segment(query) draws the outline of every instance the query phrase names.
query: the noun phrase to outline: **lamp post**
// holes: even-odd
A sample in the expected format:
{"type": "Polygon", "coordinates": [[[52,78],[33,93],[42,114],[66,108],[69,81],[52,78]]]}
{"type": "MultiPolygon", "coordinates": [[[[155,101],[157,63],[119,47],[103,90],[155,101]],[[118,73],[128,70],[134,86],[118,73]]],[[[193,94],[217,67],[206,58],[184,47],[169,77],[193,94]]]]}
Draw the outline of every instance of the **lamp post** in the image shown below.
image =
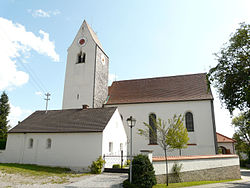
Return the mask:
{"type": "Polygon", "coordinates": [[[127,123],[130,128],[130,183],[132,183],[132,129],[135,125],[136,123],[136,119],[134,119],[131,115],[128,119],[127,117],[127,123]]]}

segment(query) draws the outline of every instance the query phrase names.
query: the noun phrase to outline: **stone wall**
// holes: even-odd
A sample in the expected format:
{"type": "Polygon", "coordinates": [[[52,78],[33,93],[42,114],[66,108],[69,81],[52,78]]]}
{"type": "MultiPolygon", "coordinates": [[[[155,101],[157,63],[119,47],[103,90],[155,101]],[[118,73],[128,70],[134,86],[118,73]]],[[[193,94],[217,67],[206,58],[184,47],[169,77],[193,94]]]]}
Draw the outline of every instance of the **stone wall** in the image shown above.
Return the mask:
{"type": "MultiPolygon", "coordinates": [[[[201,181],[214,181],[218,180],[235,179],[240,179],[241,177],[240,172],[240,168],[237,164],[236,166],[231,166],[208,169],[198,170],[195,171],[181,172],[179,177],[174,174],[173,173],[169,174],[169,182],[171,183],[182,182],[201,181]]],[[[166,176],[165,174],[163,175],[156,175],[157,183],[165,183],[166,181],[166,176]]]]}
{"type": "MultiPolygon", "coordinates": [[[[176,156],[168,157],[168,164],[169,182],[182,182],[195,181],[216,180],[235,179],[239,179],[241,178],[240,174],[239,159],[237,155],[209,155],[205,156],[199,155],[201,156],[176,156]],[[175,164],[182,165],[179,178],[176,174],[173,173],[172,169],[175,164]]],[[[166,180],[165,161],[165,157],[153,157],[153,164],[158,183],[164,183],[166,180]]]]}

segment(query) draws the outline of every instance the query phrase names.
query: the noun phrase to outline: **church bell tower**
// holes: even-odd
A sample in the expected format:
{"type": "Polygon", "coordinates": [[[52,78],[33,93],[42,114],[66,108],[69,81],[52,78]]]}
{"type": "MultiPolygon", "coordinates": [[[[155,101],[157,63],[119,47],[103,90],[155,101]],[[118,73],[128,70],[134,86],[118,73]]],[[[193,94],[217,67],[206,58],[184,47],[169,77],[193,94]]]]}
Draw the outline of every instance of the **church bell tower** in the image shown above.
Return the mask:
{"type": "Polygon", "coordinates": [[[84,21],[79,30],[72,44],[68,49],[66,70],[65,79],[63,99],[63,103],[62,108],[65,109],[80,108],[84,105],[87,105],[91,108],[95,108],[102,107],[107,97],[108,93],[108,80],[109,58],[105,53],[95,33],[87,23],[88,22],[84,21]]]}

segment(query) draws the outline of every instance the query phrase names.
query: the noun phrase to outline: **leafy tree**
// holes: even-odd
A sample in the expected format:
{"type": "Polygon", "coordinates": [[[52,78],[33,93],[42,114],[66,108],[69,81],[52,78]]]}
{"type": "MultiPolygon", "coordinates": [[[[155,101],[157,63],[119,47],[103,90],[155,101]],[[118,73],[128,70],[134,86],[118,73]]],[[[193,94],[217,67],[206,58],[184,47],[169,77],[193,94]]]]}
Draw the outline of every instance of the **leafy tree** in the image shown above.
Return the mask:
{"type": "Polygon", "coordinates": [[[246,153],[248,157],[248,161],[250,162],[250,120],[248,114],[244,113],[241,113],[240,115],[236,117],[232,120],[232,124],[236,129],[236,131],[233,137],[236,141],[236,145],[235,146],[239,156],[241,156],[241,152],[246,153]]]}
{"type": "Polygon", "coordinates": [[[250,55],[250,24],[241,23],[239,28],[237,30],[231,37],[228,42],[219,52],[215,54],[217,58],[218,63],[215,67],[211,68],[207,76],[209,85],[213,83],[219,94],[220,99],[224,103],[231,114],[232,114],[235,108],[248,112],[250,105],[250,55]]]}
{"type": "Polygon", "coordinates": [[[172,121],[175,119],[170,120],[170,126],[168,131],[167,138],[166,142],[171,146],[171,148],[175,149],[179,149],[179,151],[181,156],[181,149],[187,148],[187,144],[189,140],[188,133],[186,128],[183,124],[183,118],[181,119],[177,119],[177,121],[176,122],[172,121]]]}
{"type": "Polygon", "coordinates": [[[181,125],[183,126],[183,119],[182,115],[177,116],[176,114],[172,119],[168,119],[168,125],[170,126],[167,126],[166,122],[159,118],[156,120],[154,120],[154,124],[156,129],[154,129],[148,124],[144,122],[144,124],[146,127],[146,129],[138,129],[139,133],[139,135],[143,135],[144,136],[148,139],[150,138],[150,132],[156,139],[155,139],[158,145],[163,149],[165,158],[166,160],[166,183],[168,187],[168,170],[167,153],[168,151],[172,151],[176,149],[180,149],[186,147],[188,140],[187,138],[186,140],[186,134],[183,135],[178,133],[182,132],[179,130],[182,130],[181,125]],[[175,140],[179,143],[177,144],[172,140],[175,140]],[[176,133],[178,134],[173,134],[176,133]]]}
{"type": "Polygon", "coordinates": [[[7,120],[10,110],[9,100],[7,94],[4,92],[3,92],[0,98],[0,139],[3,138],[1,139],[5,139],[7,138],[8,124],[9,121],[7,120]]]}

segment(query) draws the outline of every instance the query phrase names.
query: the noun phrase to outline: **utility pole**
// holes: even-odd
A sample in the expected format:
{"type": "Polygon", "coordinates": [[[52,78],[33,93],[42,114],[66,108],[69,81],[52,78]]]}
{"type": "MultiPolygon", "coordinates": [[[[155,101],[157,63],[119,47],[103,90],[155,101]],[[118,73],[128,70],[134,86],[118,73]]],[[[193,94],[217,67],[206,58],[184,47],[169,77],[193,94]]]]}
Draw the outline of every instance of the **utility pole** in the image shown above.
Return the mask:
{"type": "Polygon", "coordinates": [[[47,113],[48,107],[48,101],[51,99],[49,97],[52,95],[49,93],[45,93],[46,98],[43,100],[46,100],[46,112],[44,113],[47,113]]]}

